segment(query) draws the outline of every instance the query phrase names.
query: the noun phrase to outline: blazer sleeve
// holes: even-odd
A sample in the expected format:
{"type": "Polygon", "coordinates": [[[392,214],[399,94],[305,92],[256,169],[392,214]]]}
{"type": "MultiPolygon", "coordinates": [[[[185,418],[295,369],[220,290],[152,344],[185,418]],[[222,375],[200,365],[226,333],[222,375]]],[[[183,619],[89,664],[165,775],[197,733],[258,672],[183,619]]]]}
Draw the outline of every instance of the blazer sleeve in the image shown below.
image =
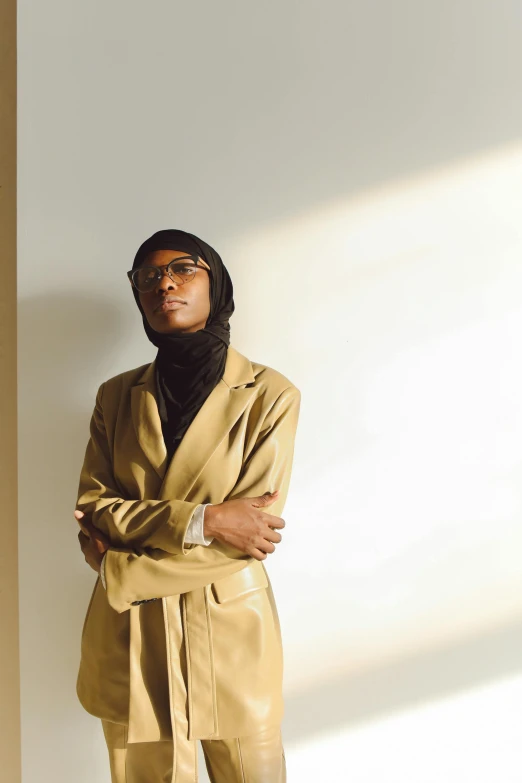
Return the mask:
{"type": "MultiPolygon", "coordinates": [[[[215,539],[210,546],[205,547],[197,546],[189,550],[183,558],[159,552],[138,554],[117,548],[107,550],[105,561],[105,573],[107,596],[110,605],[119,613],[128,610],[134,602],[184,593],[211,583],[245,568],[254,558],[215,539]]],[[[235,486],[224,500],[261,495],[268,491],[280,490],[279,497],[265,510],[276,516],[281,516],[288,493],[292,469],[295,439],[300,407],[301,393],[296,387],[290,387],[281,393],[265,418],[253,448],[246,458],[235,486]]]]}
{"type": "MultiPolygon", "coordinates": [[[[185,538],[185,543],[189,543],[198,544],[204,546],[208,546],[212,542],[213,538],[206,538],[203,531],[204,519],[204,511],[207,506],[212,504],[208,503],[206,504],[200,504],[196,509],[190,521],[185,538]]],[[[99,574],[104,589],[106,589],[105,572],[105,568],[106,552],[101,559],[99,574]]]]}
{"type": "Polygon", "coordinates": [[[184,545],[184,538],[193,513],[199,504],[175,499],[159,500],[131,500],[122,498],[113,475],[111,454],[103,417],[102,405],[103,383],[97,391],[95,407],[90,422],[90,434],[81,471],[77,496],[76,508],[89,515],[93,524],[107,536],[113,546],[131,550],[141,546],[161,549],[170,554],[188,554],[189,550],[184,545]]]}

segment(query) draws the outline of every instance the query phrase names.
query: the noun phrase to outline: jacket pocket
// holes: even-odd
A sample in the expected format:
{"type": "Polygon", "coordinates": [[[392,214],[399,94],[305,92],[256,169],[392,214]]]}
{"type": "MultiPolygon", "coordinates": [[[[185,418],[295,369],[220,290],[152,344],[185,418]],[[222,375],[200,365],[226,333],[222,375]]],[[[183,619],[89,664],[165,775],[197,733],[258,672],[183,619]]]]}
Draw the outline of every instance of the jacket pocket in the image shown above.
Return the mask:
{"type": "Polygon", "coordinates": [[[211,585],[213,595],[217,603],[222,604],[238,597],[267,587],[268,583],[265,571],[261,561],[254,560],[249,565],[240,571],[216,581],[211,585]]]}

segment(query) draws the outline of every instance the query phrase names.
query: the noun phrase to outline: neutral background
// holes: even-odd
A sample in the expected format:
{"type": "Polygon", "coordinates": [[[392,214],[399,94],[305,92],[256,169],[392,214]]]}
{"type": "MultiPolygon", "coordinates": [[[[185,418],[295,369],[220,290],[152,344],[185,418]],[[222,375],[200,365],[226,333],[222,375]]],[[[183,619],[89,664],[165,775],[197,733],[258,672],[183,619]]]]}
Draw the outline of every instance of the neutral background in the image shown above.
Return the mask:
{"type": "Polygon", "coordinates": [[[287,710],[283,728],[290,783],[320,780],[401,783],[520,781],[522,701],[521,449],[522,247],[522,5],[515,1],[361,2],[154,2],[37,3],[19,2],[18,203],[20,570],[23,783],[107,783],[108,763],[99,720],[84,712],[75,695],[81,627],[95,578],[80,552],[73,510],[96,388],[108,377],[154,359],[155,349],[147,340],[125,274],[141,241],[159,228],[176,227],[194,232],[218,249],[234,281],[236,307],[230,333],[237,350],[284,373],[302,391],[302,407],[284,541],[267,563],[279,606],[285,645],[287,710]]]}

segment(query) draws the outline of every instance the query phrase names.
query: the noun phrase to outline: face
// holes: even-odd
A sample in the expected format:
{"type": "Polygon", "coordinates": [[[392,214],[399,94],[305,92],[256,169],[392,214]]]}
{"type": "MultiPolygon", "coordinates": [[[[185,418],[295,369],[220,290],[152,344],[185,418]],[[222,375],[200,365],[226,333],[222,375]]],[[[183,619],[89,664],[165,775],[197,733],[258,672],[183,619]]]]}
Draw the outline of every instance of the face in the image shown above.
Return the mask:
{"type": "MultiPolygon", "coordinates": [[[[205,327],[210,313],[210,279],[208,270],[198,266],[197,270],[193,279],[187,283],[179,284],[170,279],[165,269],[162,277],[154,289],[146,293],[139,292],[139,300],[150,326],[156,331],[161,333],[188,332],[195,332],[205,327]]],[[[187,252],[172,250],[158,250],[151,253],[144,259],[142,266],[164,266],[174,259],[186,256],[187,252]]]]}

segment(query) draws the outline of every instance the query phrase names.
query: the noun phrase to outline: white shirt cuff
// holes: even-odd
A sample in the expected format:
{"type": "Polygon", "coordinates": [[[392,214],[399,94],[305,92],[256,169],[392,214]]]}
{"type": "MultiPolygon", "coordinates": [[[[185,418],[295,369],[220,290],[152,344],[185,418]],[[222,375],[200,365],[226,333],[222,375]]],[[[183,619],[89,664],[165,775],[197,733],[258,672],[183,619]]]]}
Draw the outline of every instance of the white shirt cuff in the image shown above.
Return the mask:
{"type": "Polygon", "coordinates": [[[204,536],[204,514],[206,506],[213,505],[209,503],[205,504],[199,504],[196,508],[193,513],[185,534],[184,543],[189,544],[198,544],[208,546],[213,541],[213,537],[208,538],[204,536]]]}
{"type": "Polygon", "coordinates": [[[99,571],[101,581],[104,588],[105,590],[106,588],[105,573],[105,566],[106,554],[105,552],[101,561],[100,568],[100,573],[99,571]]]}

